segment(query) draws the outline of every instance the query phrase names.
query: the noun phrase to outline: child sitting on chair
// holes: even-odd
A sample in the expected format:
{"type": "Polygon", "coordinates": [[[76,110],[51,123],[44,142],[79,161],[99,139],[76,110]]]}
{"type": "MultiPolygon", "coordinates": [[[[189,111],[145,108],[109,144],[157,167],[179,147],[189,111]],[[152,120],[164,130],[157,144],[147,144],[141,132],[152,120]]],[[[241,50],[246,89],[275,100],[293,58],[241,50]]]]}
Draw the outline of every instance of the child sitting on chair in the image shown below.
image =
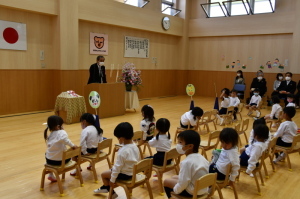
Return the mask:
{"type": "Polygon", "coordinates": [[[288,104],[285,106],[288,107],[296,107],[295,102],[294,104],[295,96],[292,94],[288,94],[287,96],[287,100],[288,104]]]}
{"type": "MultiPolygon", "coordinates": [[[[119,149],[118,154],[116,161],[111,170],[104,171],[101,175],[103,183],[103,186],[93,191],[97,194],[102,193],[108,193],[110,189],[115,187],[115,183],[117,179],[124,180],[129,180],[132,178],[133,170],[134,165],[140,160],[140,155],[138,147],[134,144],[132,138],[134,134],[132,125],[128,122],[125,122],[118,124],[114,131],[114,135],[123,146],[119,149]]],[[[112,197],[116,199],[117,195],[114,191],[112,197]]]]}
{"type": "Polygon", "coordinates": [[[221,94],[219,98],[221,101],[222,99],[221,105],[221,109],[219,111],[218,115],[216,115],[220,121],[220,125],[223,125],[224,124],[224,120],[220,115],[228,114],[227,113],[227,108],[229,107],[230,103],[230,101],[229,96],[230,92],[228,88],[224,88],[221,90],[221,94]]]}
{"type": "Polygon", "coordinates": [[[260,113],[257,109],[259,105],[261,100],[262,100],[261,96],[259,94],[259,90],[260,89],[256,88],[253,93],[255,94],[252,96],[250,101],[248,105],[245,106],[245,107],[250,110],[249,111],[247,115],[249,116],[254,112],[252,111],[256,111],[256,117],[258,118],[260,117],[260,113]]]}
{"type": "MultiPolygon", "coordinates": [[[[196,180],[205,175],[208,174],[209,163],[203,156],[198,153],[200,142],[200,135],[196,132],[192,130],[187,130],[182,132],[178,136],[178,144],[176,145],[176,149],[179,154],[185,154],[186,158],[180,163],[180,169],[179,176],[174,176],[170,178],[164,180],[164,187],[167,197],[171,199],[171,194],[172,190],[176,194],[187,197],[192,197],[194,190],[196,180]]],[[[209,189],[205,188],[198,191],[197,195],[202,195],[206,193],[209,189]]]]}
{"type": "MultiPolygon", "coordinates": [[[[266,125],[266,120],[264,118],[260,118],[256,120],[254,120],[253,125],[253,127],[251,131],[250,132],[249,140],[248,145],[250,145],[255,142],[257,141],[254,138],[254,130],[255,126],[259,125],[260,124],[266,125]]],[[[266,141],[267,146],[268,145],[271,139],[271,135],[272,135],[270,131],[269,132],[269,137],[266,141]]]]}
{"type": "Polygon", "coordinates": [[[238,105],[239,107],[240,102],[239,98],[237,96],[237,92],[236,90],[232,90],[231,92],[231,96],[229,98],[230,100],[229,107],[232,106],[234,106],[233,117],[234,115],[234,120],[236,120],[237,119],[236,114],[238,110],[238,105]]]}
{"type": "Polygon", "coordinates": [[[271,113],[265,116],[264,119],[277,119],[279,118],[279,114],[281,110],[282,112],[282,107],[280,105],[280,100],[278,96],[277,95],[273,95],[272,98],[272,100],[273,104],[271,113]]]}
{"type": "Polygon", "coordinates": [[[180,122],[180,126],[183,128],[188,129],[189,124],[191,129],[192,128],[197,125],[198,120],[199,121],[203,114],[203,110],[199,107],[194,107],[193,109],[185,113],[181,116],[180,122]]]}

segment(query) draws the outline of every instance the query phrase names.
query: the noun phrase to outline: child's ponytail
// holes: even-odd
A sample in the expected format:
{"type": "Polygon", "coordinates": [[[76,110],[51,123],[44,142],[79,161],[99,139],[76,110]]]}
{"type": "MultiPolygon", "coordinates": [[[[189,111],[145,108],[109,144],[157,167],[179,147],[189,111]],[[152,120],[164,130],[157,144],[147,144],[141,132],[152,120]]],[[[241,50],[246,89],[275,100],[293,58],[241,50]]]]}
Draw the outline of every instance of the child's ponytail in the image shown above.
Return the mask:
{"type": "Polygon", "coordinates": [[[85,113],[81,116],[80,121],[86,120],[86,122],[95,127],[97,131],[99,136],[102,134],[103,134],[103,130],[101,129],[96,121],[97,120],[97,116],[93,115],[89,113],[85,113]]]}
{"type": "Polygon", "coordinates": [[[48,138],[47,132],[48,130],[48,126],[44,131],[44,136],[45,142],[48,138]]]}

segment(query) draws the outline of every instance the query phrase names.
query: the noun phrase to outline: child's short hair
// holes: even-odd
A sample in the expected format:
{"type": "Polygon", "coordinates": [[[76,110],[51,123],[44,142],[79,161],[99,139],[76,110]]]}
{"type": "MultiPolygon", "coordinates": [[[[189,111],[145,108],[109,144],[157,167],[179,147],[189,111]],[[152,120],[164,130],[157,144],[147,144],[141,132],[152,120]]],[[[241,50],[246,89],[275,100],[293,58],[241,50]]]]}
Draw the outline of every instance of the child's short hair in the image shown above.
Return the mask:
{"type": "Polygon", "coordinates": [[[296,109],[293,107],[285,107],[283,110],[283,111],[289,118],[293,118],[294,117],[296,113],[296,109]]]}
{"type": "Polygon", "coordinates": [[[256,120],[254,120],[253,125],[253,130],[255,127],[256,126],[260,124],[266,125],[266,121],[263,116],[262,118],[260,118],[256,120]]]}
{"type": "Polygon", "coordinates": [[[121,138],[122,137],[126,139],[126,140],[130,140],[133,136],[134,135],[133,128],[131,124],[127,122],[123,122],[119,124],[118,124],[114,130],[114,136],[118,138],[121,138]]]}
{"type": "Polygon", "coordinates": [[[147,104],[148,105],[144,105],[141,110],[142,113],[143,111],[144,119],[148,119],[149,121],[153,121],[155,120],[154,115],[154,110],[151,105],[147,104]]]}
{"type": "Polygon", "coordinates": [[[254,132],[254,137],[257,137],[258,139],[267,140],[269,137],[269,129],[266,125],[262,124],[259,124],[255,126],[253,130],[254,132]]]}
{"type": "Polygon", "coordinates": [[[260,92],[259,88],[255,88],[254,91],[255,92],[260,92]]]}
{"type": "Polygon", "coordinates": [[[187,130],[185,131],[184,131],[179,134],[178,134],[177,138],[184,140],[184,141],[187,146],[187,144],[191,144],[195,145],[193,147],[193,153],[198,153],[199,148],[201,140],[200,136],[196,131],[192,130],[187,130]]]}
{"type": "Polygon", "coordinates": [[[201,117],[203,114],[203,110],[199,107],[195,107],[193,108],[191,113],[192,113],[193,116],[194,114],[194,121],[198,115],[199,116],[201,117]]]}
{"type": "Polygon", "coordinates": [[[170,127],[170,121],[168,119],[164,118],[161,118],[157,120],[156,124],[156,128],[158,131],[157,135],[156,136],[157,141],[159,139],[159,135],[160,133],[164,133],[168,132],[168,137],[170,140],[170,135],[169,131],[170,127]]]}
{"type": "Polygon", "coordinates": [[[224,128],[221,132],[219,137],[220,141],[226,143],[226,144],[230,144],[231,143],[233,147],[238,145],[238,136],[239,136],[236,130],[232,128],[224,128]]]}
{"type": "Polygon", "coordinates": [[[231,93],[237,93],[237,90],[233,89],[232,91],[231,89],[231,93]]]}
{"type": "Polygon", "coordinates": [[[272,99],[272,101],[274,104],[279,103],[280,103],[280,100],[278,96],[277,95],[273,95],[271,99],[272,99]]]}
{"type": "Polygon", "coordinates": [[[295,95],[291,94],[286,95],[288,96],[286,97],[291,98],[295,99],[295,95]]]}
{"type": "Polygon", "coordinates": [[[225,91],[225,94],[228,95],[230,94],[230,90],[228,88],[224,88],[220,91],[222,92],[225,91]]]}

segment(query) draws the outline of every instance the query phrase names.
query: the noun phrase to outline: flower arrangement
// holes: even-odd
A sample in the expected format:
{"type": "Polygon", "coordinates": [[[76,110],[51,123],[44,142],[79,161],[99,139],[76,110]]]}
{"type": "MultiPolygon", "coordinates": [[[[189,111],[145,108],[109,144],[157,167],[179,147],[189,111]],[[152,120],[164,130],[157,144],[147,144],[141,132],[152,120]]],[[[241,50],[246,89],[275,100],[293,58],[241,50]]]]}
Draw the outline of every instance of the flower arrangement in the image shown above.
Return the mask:
{"type": "Polygon", "coordinates": [[[125,83],[126,90],[131,90],[132,86],[134,86],[138,88],[138,86],[142,84],[141,73],[141,71],[136,69],[133,63],[126,63],[122,68],[122,76],[120,77],[120,81],[125,83]]]}

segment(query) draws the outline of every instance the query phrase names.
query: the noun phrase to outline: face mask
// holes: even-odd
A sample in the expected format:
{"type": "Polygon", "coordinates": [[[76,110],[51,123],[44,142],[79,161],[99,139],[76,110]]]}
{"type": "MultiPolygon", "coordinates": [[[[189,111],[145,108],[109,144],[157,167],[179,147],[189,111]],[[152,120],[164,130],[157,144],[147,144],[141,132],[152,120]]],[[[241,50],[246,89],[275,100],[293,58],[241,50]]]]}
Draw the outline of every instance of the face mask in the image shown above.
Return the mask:
{"type": "Polygon", "coordinates": [[[258,96],[259,93],[254,93],[255,96],[258,96]]]}
{"type": "Polygon", "coordinates": [[[294,101],[292,99],[288,99],[286,100],[290,103],[294,101]]]}
{"type": "Polygon", "coordinates": [[[289,76],[285,77],[286,81],[290,81],[291,79],[291,77],[287,77],[289,76]]]}
{"type": "Polygon", "coordinates": [[[283,76],[280,76],[278,77],[280,81],[281,80],[283,79],[283,76]]]}
{"type": "Polygon", "coordinates": [[[183,147],[183,145],[179,144],[177,144],[176,147],[176,149],[178,153],[184,155],[182,154],[186,154],[184,153],[187,152],[182,149],[183,147]]]}
{"type": "Polygon", "coordinates": [[[241,76],[240,72],[239,74],[238,72],[237,76],[241,76]]]}
{"type": "Polygon", "coordinates": [[[260,76],[256,78],[259,80],[262,80],[262,77],[260,76]]]}
{"type": "Polygon", "coordinates": [[[104,62],[99,62],[99,65],[102,66],[104,65],[104,62]]]}

